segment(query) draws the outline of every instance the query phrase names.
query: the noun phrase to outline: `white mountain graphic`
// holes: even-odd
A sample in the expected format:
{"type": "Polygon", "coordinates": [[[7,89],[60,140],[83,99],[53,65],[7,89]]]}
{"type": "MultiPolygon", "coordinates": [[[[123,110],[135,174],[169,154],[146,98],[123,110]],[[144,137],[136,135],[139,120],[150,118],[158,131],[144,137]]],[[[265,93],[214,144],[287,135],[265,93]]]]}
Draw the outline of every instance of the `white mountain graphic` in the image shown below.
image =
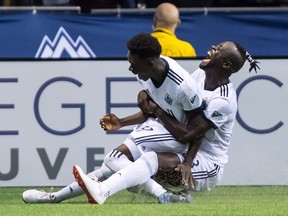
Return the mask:
{"type": "Polygon", "coordinates": [[[81,36],[78,36],[77,40],[74,42],[73,40],[62,26],[61,26],[58,31],[53,41],[51,41],[47,35],[45,35],[37,52],[35,56],[35,58],[58,58],[62,57],[63,53],[65,52],[72,58],[83,58],[96,57],[96,56],[81,36]]]}

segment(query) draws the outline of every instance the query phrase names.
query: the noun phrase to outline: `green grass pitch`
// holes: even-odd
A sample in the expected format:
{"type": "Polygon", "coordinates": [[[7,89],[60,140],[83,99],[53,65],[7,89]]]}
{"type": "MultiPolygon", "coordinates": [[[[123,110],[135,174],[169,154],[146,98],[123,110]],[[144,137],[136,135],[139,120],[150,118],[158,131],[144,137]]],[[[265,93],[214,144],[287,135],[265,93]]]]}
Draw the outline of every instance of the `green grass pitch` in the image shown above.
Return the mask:
{"type": "MultiPolygon", "coordinates": [[[[159,205],[155,197],[145,194],[135,194],[127,191],[123,191],[107,199],[104,205],[92,205],[87,203],[85,195],[69,200],[65,201],[60,204],[25,204],[21,198],[21,193],[28,188],[10,188],[0,187],[0,216],[12,215],[31,216],[51,215],[55,216],[59,215],[70,216],[100,215],[107,216],[111,216],[115,215],[120,216],[142,216],[195,215],[199,216],[228,215],[250,216],[255,215],[264,216],[269,215],[273,216],[284,215],[288,215],[288,186],[219,186],[208,192],[202,192],[192,193],[194,204],[177,204],[159,205]]],[[[60,189],[54,187],[54,191],[60,189]]],[[[42,189],[48,190],[47,187],[42,189]]]]}

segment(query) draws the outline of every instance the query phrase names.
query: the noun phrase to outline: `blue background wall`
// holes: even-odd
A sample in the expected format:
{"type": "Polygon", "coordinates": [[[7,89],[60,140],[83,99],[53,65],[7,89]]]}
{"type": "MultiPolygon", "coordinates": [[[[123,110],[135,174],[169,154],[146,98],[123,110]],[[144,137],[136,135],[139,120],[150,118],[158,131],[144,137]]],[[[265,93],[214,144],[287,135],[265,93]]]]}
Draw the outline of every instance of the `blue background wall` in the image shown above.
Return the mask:
{"type": "MultiPolygon", "coordinates": [[[[140,32],[145,32],[150,33],[152,30],[152,21],[153,13],[143,14],[123,14],[120,16],[113,14],[107,15],[85,14],[39,13],[4,13],[0,14],[0,58],[35,58],[36,54],[45,35],[57,46],[57,42],[55,36],[62,26],[74,42],[80,35],[96,56],[101,58],[120,57],[126,57],[127,52],[126,45],[126,41],[132,36],[140,32]]],[[[176,32],[179,38],[189,41],[195,48],[198,56],[205,56],[210,46],[226,40],[230,40],[238,42],[244,46],[253,56],[288,56],[288,12],[284,11],[272,12],[210,12],[206,14],[202,12],[189,12],[181,13],[182,24],[176,32]]],[[[59,57],[68,58],[72,57],[64,49],[59,57]]]]}

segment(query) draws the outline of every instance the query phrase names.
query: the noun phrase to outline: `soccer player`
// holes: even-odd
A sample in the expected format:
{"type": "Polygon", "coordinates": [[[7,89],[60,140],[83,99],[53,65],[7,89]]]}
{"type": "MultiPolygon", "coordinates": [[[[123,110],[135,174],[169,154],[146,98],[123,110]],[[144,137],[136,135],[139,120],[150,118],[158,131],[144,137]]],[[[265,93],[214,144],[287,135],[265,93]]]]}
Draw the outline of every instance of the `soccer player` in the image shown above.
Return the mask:
{"type": "MultiPolygon", "coordinates": [[[[194,177],[196,190],[210,190],[218,183],[222,176],[224,167],[228,160],[227,150],[230,144],[230,140],[237,110],[237,104],[236,93],[229,77],[240,70],[247,58],[251,65],[250,70],[258,68],[257,63],[240,45],[234,42],[227,41],[212,47],[207,56],[200,64],[200,69],[196,70],[192,75],[197,82],[198,87],[200,88],[204,99],[206,103],[204,112],[193,117],[193,124],[185,124],[176,121],[168,115],[151,100],[147,97],[143,101],[144,106],[142,108],[147,113],[155,115],[171,133],[174,137],[182,142],[190,143],[187,154],[183,163],[179,164],[177,168],[182,174],[182,183],[187,184],[191,183],[194,177]],[[192,142],[202,134],[205,134],[202,142],[192,142]]],[[[109,178],[102,182],[95,182],[85,175],[80,167],[76,165],[72,168],[76,180],[85,192],[90,202],[90,203],[103,204],[108,197],[122,190],[136,185],[145,183],[161,168],[172,159],[178,157],[171,154],[169,160],[162,160],[166,153],[161,153],[153,151],[148,151],[143,154],[134,162],[114,174],[109,178]]],[[[139,140],[139,144],[146,148],[145,144],[141,144],[141,140],[139,140]]]]}
{"type": "MultiPolygon", "coordinates": [[[[189,122],[194,115],[202,109],[202,99],[198,92],[196,83],[191,77],[189,73],[174,60],[168,57],[161,56],[161,47],[157,39],[149,34],[144,33],[140,33],[129,40],[127,44],[128,50],[128,60],[131,64],[129,69],[138,79],[143,88],[157,104],[172,117],[183,123],[189,122]]],[[[176,153],[180,159],[184,157],[181,155],[187,151],[188,145],[182,144],[171,135],[154,115],[140,111],[133,115],[120,119],[112,114],[105,115],[100,122],[101,126],[107,130],[115,130],[128,125],[137,125],[124,142],[105,156],[103,164],[101,168],[91,173],[88,177],[100,180],[102,180],[138,159],[144,152],[153,151],[176,153]]],[[[36,190],[31,190],[25,191],[22,195],[23,200],[27,203],[48,202],[59,202],[65,199],[81,194],[82,191],[76,182],[55,193],[46,193],[36,190]]],[[[149,179],[145,184],[148,191],[158,197],[160,203],[163,203],[164,198],[169,200],[172,194],[167,192],[163,187],[159,185],[153,180],[149,179]]],[[[171,165],[167,163],[167,168],[171,165]]]]}

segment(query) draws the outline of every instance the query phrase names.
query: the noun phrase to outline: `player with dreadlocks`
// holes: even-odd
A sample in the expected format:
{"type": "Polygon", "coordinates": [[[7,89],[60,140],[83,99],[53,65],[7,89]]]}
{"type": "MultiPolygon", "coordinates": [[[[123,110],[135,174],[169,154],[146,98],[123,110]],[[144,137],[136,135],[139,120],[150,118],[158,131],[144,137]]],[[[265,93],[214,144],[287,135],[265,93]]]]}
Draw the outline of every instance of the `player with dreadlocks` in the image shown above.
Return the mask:
{"type": "MultiPolygon", "coordinates": [[[[137,78],[143,89],[147,90],[160,107],[180,122],[186,123],[196,113],[202,110],[202,98],[197,93],[197,85],[191,77],[189,73],[174,60],[168,57],[161,56],[161,46],[156,38],[146,33],[140,33],[131,38],[127,43],[128,53],[129,69],[137,78]]],[[[188,150],[188,145],[184,145],[175,139],[152,114],[147,114],[140,111],[136,113],[125,117],[121,119],[112,114],[105,115],[100,121],[101,127],[106,130],[116,130],[122,127],[132,125],[136,125],[134,129],[121,144],[106,155],[103,163],[100,169],[95,170],[89,174],[90,178],[101,180],[106,178],[139,158],[142,154],[141,144],[145,146],[145,151],[168,152],[179,154],[179,157],[188,150]]],[[[82,190],[75,181],[59,191],[47,193],[34,189],[25,191],[22,195],[24,202],[29,203],[36,203],[43,202],[56,203],[80,194],[82,190]]],[[[154,194],[160,201],[164,197],[174,197],[152,179],[145,184],[150,193],[154,194]],[[157,186],[155,191],[153,185],[157,186]]]]}
{"type": "MultiPolygon", "coordinates": [[[[76,180],[85,192],[91,203],[103,204],[108,197],[119,191],[136,185],[145,183],[150,177],[154,175],[166,164],[175,164],[174,170],[182,174],[181,183],[186,186],[192,186],[196,191],[205,190],[210,190],[218,184],[223,174],[223,170],[228,161],[228,157],[227,153],[231,138],[237,110],[237,101],[235,89],[229,78],[233,74],[239,71],[243,66],[247,58],[251,66],[249,71],[259,69],[256,61],[238,44],[234,42],[226,41],[212,47],[207,56],[200,64],[200,68],[191,75],[197,83],[197,85],[206,103],[205,108],[202,113],[197,114],[193,120],[193,124],[184,124],[177,121],[160,108],[150,97],[147,92],[143,91],[139,93],[138,100],[139,106],[143,112],[154,116],[159,119],[168,131],[178,140],[183,143],[189,143],[189,148],[187,152],[184,156],[184,160],[181,164],[178,156],[170,153],[168,158],[166,153],[157,153],[152,151],[146,152],[134,162],[114,174],[109,178],[102,182],[95,182],[85,175],[80,167],[76,165],[72,168],[76,180]]],[[[145,144],[141,144],[142,148],[146,149],[145,144]]]]}

